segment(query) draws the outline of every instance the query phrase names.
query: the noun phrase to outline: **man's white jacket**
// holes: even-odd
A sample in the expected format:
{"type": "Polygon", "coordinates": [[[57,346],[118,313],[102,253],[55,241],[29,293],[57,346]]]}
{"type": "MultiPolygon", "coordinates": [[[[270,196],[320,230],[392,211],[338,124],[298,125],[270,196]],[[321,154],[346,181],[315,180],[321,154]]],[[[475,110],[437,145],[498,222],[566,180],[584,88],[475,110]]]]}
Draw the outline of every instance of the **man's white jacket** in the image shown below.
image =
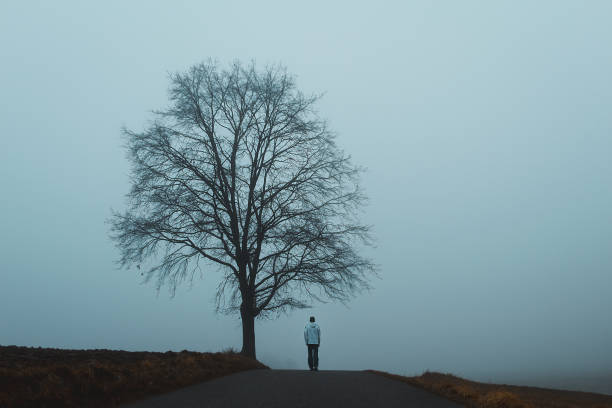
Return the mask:
{"type": "Polygon", "coordinates": [[[305,327],[304,332],[304,337],[306,344],[320,344],[321,335],[320,333],[320,329],[317,323],[313,322],[309,322],[305,327]]]}

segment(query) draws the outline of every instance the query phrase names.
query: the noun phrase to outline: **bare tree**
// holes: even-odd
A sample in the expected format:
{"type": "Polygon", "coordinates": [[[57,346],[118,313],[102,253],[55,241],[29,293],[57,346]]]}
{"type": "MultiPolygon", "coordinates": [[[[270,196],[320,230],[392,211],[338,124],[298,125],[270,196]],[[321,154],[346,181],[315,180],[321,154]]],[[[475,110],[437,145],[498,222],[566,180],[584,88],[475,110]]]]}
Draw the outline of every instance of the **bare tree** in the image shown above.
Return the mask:
{"type": "Polygon", "coordinates": [[[269,67],[259,72],[253,63],[245,67],[238,62],[224,70],[209,62],[194,66],[188,72],[171,75],[170,108],[155,112],[155,120],[142,134],[124,129],[132,172],[132,187],[128,195],[129,209],[123,214],[114,211],[111,220],[111,237],[121,251],[120,266],[128,268],[156,255],[160,246],[165,250],[159,262],[143,273],[145,281],[156,278],[158,290],[168,283],[173,295],[178,283],[193,279],[199,269],[198,260],[204,259],[218,265],[223,276],[217,291],[217,311],[229,313],[240,311],[243,329],[243,354],[256,358],[254,319],[294,308],[309,308],[309,300],[347,300],[359,290],[368,287],[367,279],[375,270],[373,263],[359,252],[358,246],[369,243],[369,227],[360,224],[356,216],[365,198],[358,185],[359,170],[336,145],[332,134],[313,108],[318,96],[307,97],[297,90],[293,78],[281,67],[269,67]]]}

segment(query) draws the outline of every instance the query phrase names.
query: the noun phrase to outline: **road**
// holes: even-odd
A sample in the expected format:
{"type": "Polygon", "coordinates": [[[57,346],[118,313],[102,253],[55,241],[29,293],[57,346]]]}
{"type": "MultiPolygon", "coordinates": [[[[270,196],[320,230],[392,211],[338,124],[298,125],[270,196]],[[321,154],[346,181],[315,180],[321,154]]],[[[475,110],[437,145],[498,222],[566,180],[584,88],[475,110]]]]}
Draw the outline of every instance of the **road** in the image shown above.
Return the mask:
{"type": "Polygon", "coordinates": [[[363,371],[320,371],[316,372],[297,370],[250,370],[198,384],[123,406],[127,408],[195,407],[228,408],[240,407],[283,408],[292,407],[296,408],[367,407],[401,408],[414,407],[450,408],[461,406],[431,393],[404,383],[363,371]]]}

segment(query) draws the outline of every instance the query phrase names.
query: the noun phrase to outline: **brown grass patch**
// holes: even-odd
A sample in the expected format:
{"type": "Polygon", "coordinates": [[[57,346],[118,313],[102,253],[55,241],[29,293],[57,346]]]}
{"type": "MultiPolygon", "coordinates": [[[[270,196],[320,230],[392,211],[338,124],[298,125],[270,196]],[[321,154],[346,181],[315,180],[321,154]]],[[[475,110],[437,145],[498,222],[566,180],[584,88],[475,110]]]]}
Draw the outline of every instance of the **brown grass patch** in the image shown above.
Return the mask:
{"type": "Polygon", "coordinates": [[[159,353],[104,350],[70,350],[8,346],[0,346],[0,407],[109,407],[194,384],[199,382],[245,370],[269,368],[259,362],[245,357],[233,351],[226,351],[222,353],[174,352],[159,353]]]}
{"type": "Polygon", "coordinates": [[[420,376],[406,377],[375,370],[367,370],[367,371],[404,382],[427,390],[469,407],[480,408],[612,408],[612,396],[593,393],[558,390],[541,388],[481,383],[467,380],[448,374],[443,374],[432,372],[427,372],[420,376]]]}

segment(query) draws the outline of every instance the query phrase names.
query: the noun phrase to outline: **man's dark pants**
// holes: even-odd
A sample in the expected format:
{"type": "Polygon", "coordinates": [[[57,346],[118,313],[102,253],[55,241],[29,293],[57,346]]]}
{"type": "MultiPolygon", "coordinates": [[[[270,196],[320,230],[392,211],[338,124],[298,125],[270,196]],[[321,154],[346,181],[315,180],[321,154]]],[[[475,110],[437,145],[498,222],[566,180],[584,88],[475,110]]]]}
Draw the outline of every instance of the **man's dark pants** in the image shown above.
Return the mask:
{"type": "Polygon", "coordinates": [[[310,368],[310,369],[317,368],[318,366],[318,352],[319,344],[308,344],[308,364],[310,368]]]}

